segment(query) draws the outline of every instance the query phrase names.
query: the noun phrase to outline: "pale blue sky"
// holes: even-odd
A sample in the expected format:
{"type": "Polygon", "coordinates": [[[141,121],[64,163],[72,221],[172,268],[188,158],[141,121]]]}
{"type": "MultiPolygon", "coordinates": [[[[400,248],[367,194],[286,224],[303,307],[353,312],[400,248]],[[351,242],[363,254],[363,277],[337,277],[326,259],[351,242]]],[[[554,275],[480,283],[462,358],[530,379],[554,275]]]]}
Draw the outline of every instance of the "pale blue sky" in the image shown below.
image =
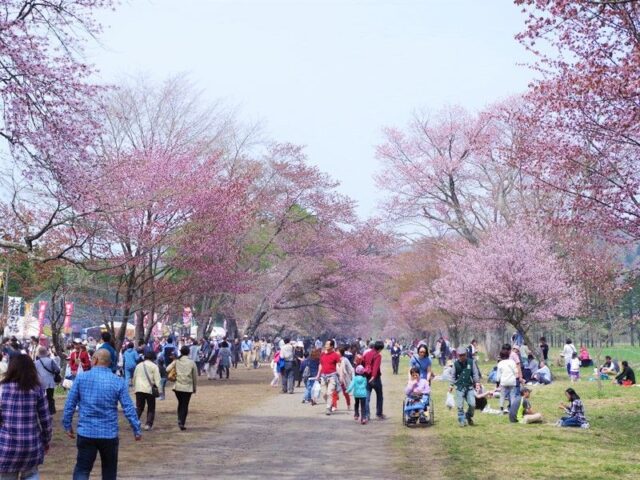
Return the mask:
{"type": "Polygon", "coordinates": [[[104,79],[111,81],[125,75],[144,72],[159,80],[184,71],[213,99],[222,99],[240,109],[242,119],[264,121],[265,132],[274,139],[306,145],[310,160],[342,182],[342,190],[359,201],[361,215],[373,215],[378,197],[372,176],[378,167],[373,150],[381,138],[381,126],[406,124],[414,110],[437,109],[446,104],[459,104],[475,109],[506,96],[523,92],[533,75],[526,67],[517,65],[527,60],[526,52],[512,37],[523,25],[523,16],[511,0],[369,0],[127,0],[114,12],[99,17],[109,26],[102,38],[103,47],[89,49],[90,59],[100,68],[104,79]]]}

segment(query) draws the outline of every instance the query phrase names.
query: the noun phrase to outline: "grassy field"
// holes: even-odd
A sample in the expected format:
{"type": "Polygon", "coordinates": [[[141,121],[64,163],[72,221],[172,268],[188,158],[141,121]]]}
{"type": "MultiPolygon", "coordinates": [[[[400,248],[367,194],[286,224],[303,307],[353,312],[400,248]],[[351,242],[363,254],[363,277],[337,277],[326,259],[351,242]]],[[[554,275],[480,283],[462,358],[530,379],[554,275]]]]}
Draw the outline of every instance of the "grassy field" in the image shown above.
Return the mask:
{"type": "MultiPolygon", "coordinates": [[[[554,425],[563,412],[557,406],[565,401],[564,390],[571,386],[561,368],[554,368],[554,375],[558,380],[550,386],[533,386],[531,399],[534,410],[543,413],[545,421],[542,425],[511,424],[506,416],[477,413],[475,419],[477,426],[461,428],[457,425],[456,412],[447,410],[444,403],[448,386],[445,382],[433,382],[433,397],[436,409],[436,425],[432,428],[411,430],[398,426],[395,446],[404,451],[403,473],[420,476],[422,466],[432,460],[441,465],[447,477],[466,479],[488,479],[506,475],[510,478],[576,478],[589,479],[612,478],[639,478],[638,465],[640,461],[640,438],[637,434],[637,427],[640,423],[640,387],[623,388],[604,382],[600,391],[597,381],[587,381],[591,369],[583,369],[583,379],[573,386],[584,401],[587,417],[591,425],[590,430],[559,428],[554,425]]],[[[628,359],[635,368],[640,362],[640,349],[621,348],[604,351],[620,360],[628,359]]],[[[396,387],[406,380],[406,374],[392,380],[396,387]]],[[[492,364],[486,364],[481,367],[485,377],[492,364]]],[[[498,408],[498,399],[492,399],[489,406],[498,408]]],[[[407,372],[406,359],[401,372],[407,372]]]]}

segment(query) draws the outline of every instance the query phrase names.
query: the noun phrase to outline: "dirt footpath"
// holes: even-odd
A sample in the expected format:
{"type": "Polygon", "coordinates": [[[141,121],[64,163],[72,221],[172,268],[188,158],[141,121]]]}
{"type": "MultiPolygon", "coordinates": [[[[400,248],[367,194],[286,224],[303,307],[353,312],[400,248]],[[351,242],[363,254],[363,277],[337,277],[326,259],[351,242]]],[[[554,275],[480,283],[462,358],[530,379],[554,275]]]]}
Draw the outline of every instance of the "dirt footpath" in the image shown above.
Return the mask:
{"type": "MultiPolygon", "coordinates": [[[[280,394],[269,398],[263,403],[247,410],[241,415],[231,419],[219,429],[201,434],[195,442],[185,435],[186,448],[182,448],[170,459],[162,459],[157,465],[138,465],[135,472],[129,467],[122,466],[119,477],[132,479],[145,478],[164,479],[180,477],[185,478],[287,479],[340,477],[345,478],[399,478],[393,468],[395,457],[390,444],[398,418],[381,421],[375,420],[364,426],[354,421],[352,412],[344,408],[328,417],[322,404],[314,407],[301,403],[302,391],[296,388],[296,395],[280,394]]],[[[340,398],[340,407],[344,407],[344,399],[340,398]]]]}

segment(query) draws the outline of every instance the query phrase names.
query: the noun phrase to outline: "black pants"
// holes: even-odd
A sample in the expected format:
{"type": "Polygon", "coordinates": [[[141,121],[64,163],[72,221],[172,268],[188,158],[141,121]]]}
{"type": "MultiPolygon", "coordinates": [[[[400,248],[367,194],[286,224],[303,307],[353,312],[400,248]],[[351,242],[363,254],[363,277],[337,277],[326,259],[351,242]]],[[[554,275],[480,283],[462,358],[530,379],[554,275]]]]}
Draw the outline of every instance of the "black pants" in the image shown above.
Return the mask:
{"type": "Polygon", "coordinates": [[[178,402],[177,412],[178,420],[178,424],[185,427],[188,414],[188,409],[190,400],[192,393],[188,392],[174,391],[178,402]]]}
{"type": "Polygon", "coordinates": [[[136,392],[136,405],[137,415],[140,420],[146,404],[147,408],[146,425],[152,427],[154,422],[156,405],[156,398],[151,394],[139,392],[136,392]]]}
{"type": "Polygon", "coordinates": [[[392,355],[392,364],[393,374],[398,374],[399,368],[400,358],[398,357],[393,357],[392,355]]]}
{"type": "Polygon", "coordinates": [[[228,366],[224,366],[219,364],[218,369],[217,368],[219,377],[221,380],[223,377],[223,373],[226,373],[226,378],[229,379],[230,368],[228,366]]]}
{"type": "Polygon", "coordinates": [[[49,411],[51,415],[55,414],[56,412],[55,402],[54,395],[54,388],[47,388],[46,390],[46,394],[47,398],[49,411]]]}
{"type": "Polygon", "coordinates": [[[368,382],[367,387],[366,418],[370,418],[371,397],[374,390],[376,394],[376,416],[380,418],[383,414],[383,392],[382,383],[380,377],[377,377],[372,383],[368,382]]]}
{"type": "Polygon", "coordinates": [[[77,437],[77,460],[73,475],[73,480],[88,480],[98,452],[100,453],[103,480],[116,480],[117,476],[117,468],[119,439],[101,439],[84,437],[79,435],[77,437]]]}
{"type": "Polygon", "coordinates": [[[364,417],[365,413],[365,409],[366,397],[362,398],[359,398],[355,397],[354,400],[354,417],[364,417]]]}

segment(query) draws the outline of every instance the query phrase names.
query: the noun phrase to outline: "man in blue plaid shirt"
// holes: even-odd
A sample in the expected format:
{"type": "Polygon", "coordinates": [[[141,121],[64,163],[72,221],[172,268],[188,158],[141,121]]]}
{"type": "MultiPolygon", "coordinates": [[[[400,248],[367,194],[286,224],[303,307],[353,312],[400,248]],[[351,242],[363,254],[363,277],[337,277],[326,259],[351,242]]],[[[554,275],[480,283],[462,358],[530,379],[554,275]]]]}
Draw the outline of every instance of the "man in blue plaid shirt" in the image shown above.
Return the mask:
{"type": "Polygon", "coordinates": [[[108,350],[98,349],[93,357],[94,368],[77,376],[66,401],[62,423],[65,431],[70,438],[76,438],[72,426],[72,420],[77,406],[79,406],[79,416],[77,430],[77,460],[72,480],[84,480],[89,479],[98,451],[100,453],[103,480],[116,480],[117,474],[118,440],[118,403],[121,404],[125,415],[132,427],[136,441],[141,440],[141,425],[123,379],[113,374],[110,368],[111,358],[108,350]]]}

